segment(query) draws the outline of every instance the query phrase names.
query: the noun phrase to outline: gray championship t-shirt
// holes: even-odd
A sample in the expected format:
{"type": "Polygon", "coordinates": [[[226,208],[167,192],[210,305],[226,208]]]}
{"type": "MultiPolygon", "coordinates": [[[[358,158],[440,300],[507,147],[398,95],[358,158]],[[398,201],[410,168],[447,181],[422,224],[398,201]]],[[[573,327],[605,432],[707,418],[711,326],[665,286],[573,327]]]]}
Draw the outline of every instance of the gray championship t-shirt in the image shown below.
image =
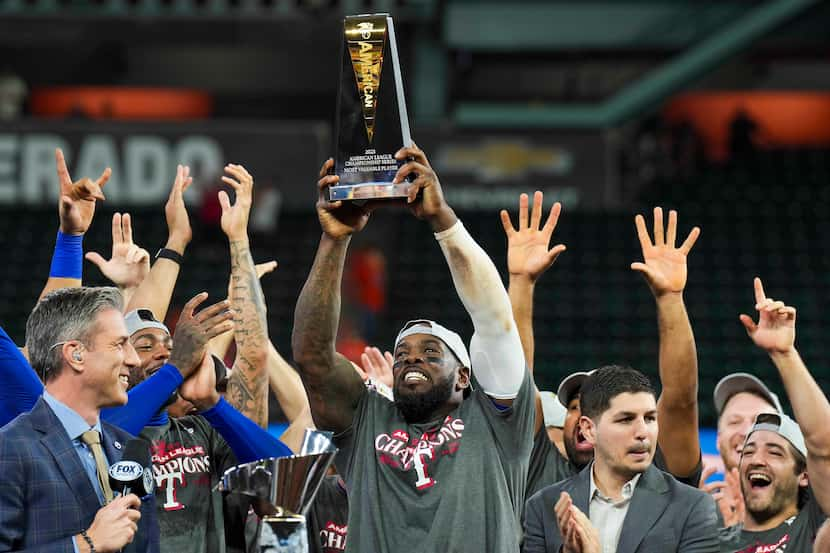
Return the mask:
{"type": "Polygon", "coordinates": [[[348,499],[346,491],[339,481],[340,476],[326,476],[306,516],[307,522],[309,549],[310,553],[340,553],[346,550],[348,527],[348,499]]]}
{"type": "Polygon", "coordinates": [[[579,472],[577,468],[568,460],[560,454],[559,450],[551,442],[544,426],[535,434],[530,460],[525,498],[529,498],[540,490],[567,478],[579,472]]]}
{"type": "Polygon", "coordinates": [[[719,530],[720,549],[721,553],[794,553],[811,552],[814,540],[819,529],[826,517],[811,493],[808,500],[796,516],[792,517],[775,528],[764,531],[745,531],[742,524],[719,530]]]}
{"type": "Polygon", "coordinates": [[[162,553],[225,553],[226,549],[222,494],[213,490],[223,472],[237,463],[227,443],[209,423],[200,416],[187,416],[177,419],[171,417],[166,425],[158,426],[147,426],[141,431],[141,436],[151,441],[152,461],[156,487],[156,499],[162,553]]]}
{"type": "Polygon", "coordinates": [[[527,372],[521,388],[510,409],[500,410],[478,386],[460,406],[445,417],[429,423],[407,424],[393,403],[368,389],[359,401],[351,428],[337,437],[336,442],[341,449],[335,462],[346,482],[349,495],[349,511],[347,553],[436,553],[518,552],[521,533],[519,513],[523,505],[529,459],[533,438],[535,388],[527,372]]]}

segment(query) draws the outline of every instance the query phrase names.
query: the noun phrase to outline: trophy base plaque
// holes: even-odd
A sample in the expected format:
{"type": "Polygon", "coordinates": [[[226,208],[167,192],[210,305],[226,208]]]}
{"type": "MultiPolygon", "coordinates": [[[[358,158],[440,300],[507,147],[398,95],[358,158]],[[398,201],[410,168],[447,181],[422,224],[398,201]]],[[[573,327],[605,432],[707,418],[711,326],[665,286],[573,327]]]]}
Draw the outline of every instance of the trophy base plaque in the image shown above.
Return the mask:
{"type": "Polygon", "coordinates": [[[403,85],[392,18],[388,14],[352,15],[345,18],[341,58],[341,72],[337,107],[335,173],[339,178],[339,183],[329,188],[329,200],[362,200],[378,198],[399,198],[407,196],[408,182],[392,183],[398,170],[407,160],[396,160],[394,155],[401,148],[412,144],[404,94],[403,85]]]}
{"type": "Polygon", "coordinates": [[[397,183],[370,183],[341,186],[332,186],[329,191],[331,201],[344,200],[362,200],[384,198],[398,198],[407,197],[409,182],[397,183]]]}

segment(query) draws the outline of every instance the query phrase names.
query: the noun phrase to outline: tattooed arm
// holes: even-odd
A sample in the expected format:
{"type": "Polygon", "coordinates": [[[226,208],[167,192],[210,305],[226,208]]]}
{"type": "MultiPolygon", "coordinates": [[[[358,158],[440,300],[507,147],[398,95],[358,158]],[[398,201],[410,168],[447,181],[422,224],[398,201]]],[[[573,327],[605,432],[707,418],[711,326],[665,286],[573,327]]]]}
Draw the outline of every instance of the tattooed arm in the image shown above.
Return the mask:
{"type": "Polygon", "coordinates": [[[228,176],[222,176],[222,180],[234,188],[236,195],[236,202],[232,207],[225,191],[218,193],[222,210],[221,225],[229,240],[231,263],[230,301],[234,319],[234,337],[237,347],[237,354],[232,373],[228,382],[226,395],[228,402],[253,421],[264,428],[268,423],[268,380],[266,370],[269,342],[267,328],[265,300],[251,254],[247,232],[247,226],[252,200],[253,177],[241,166],[230,164],[224,168],[228,176]]]}
{"type": "Polygon", "coordinates": [[[296,305],[292,341],[294,358],[306,389],[313,419],[318,428],[339,433],[349,428],[358,402],[366,390],[360,377],[347,359],[334,350],[341,302],[340,294],[345,257],[351,234],[363,228],[370,217],[364,207],[342,202],[327,202],[325,188],[337,182],[338,176],[327,175],[334,163],[330,158],[322,167],[318,184],[319,193],[317,211],[323,232],[314,263],[296,305]]]}

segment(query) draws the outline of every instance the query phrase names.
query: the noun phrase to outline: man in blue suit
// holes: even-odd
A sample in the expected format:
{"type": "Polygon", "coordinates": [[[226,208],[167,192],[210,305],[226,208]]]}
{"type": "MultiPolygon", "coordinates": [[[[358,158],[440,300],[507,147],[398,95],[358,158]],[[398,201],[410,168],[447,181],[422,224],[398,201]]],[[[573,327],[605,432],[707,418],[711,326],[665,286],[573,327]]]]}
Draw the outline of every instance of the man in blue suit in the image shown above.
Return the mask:
{"type": "Polygon", "coordinates": [[[90,553],[158,551],[158,533],[153,495],[142,499],[132,494],[114,498],[108,480],[107,467],[120,459],[125,444],[132,437],[127,433],[99,420],[101,407],[125,405],[129,370],[139,364],[138,356],[130,343],[122,312],[122,297],[116,288],[65,288],[48,294],[34,309],[27,323],[27,344],[32,366],[45,381],[45,391],[32,410],[18,417],[0,431],[0,551],[90,553]]]}

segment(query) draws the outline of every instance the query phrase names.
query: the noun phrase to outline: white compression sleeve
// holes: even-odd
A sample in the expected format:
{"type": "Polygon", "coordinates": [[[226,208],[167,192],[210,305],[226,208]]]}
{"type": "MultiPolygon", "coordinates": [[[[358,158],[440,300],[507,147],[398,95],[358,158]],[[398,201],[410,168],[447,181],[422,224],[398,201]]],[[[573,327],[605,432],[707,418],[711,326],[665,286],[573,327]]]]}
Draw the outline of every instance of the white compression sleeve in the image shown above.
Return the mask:
{"type": "Polygon", "coordinates": [[[499,274],[491,259],[470,235],[459,220],[454,226],[435,235],[449,265],[456,290],[473,322],[475,331],[470,344],[471,369],[483,391],[495,399],[511,399],[516,397],[525,376],[526,366],[518,331],[513,318],[510,301],[499,274]]]}

